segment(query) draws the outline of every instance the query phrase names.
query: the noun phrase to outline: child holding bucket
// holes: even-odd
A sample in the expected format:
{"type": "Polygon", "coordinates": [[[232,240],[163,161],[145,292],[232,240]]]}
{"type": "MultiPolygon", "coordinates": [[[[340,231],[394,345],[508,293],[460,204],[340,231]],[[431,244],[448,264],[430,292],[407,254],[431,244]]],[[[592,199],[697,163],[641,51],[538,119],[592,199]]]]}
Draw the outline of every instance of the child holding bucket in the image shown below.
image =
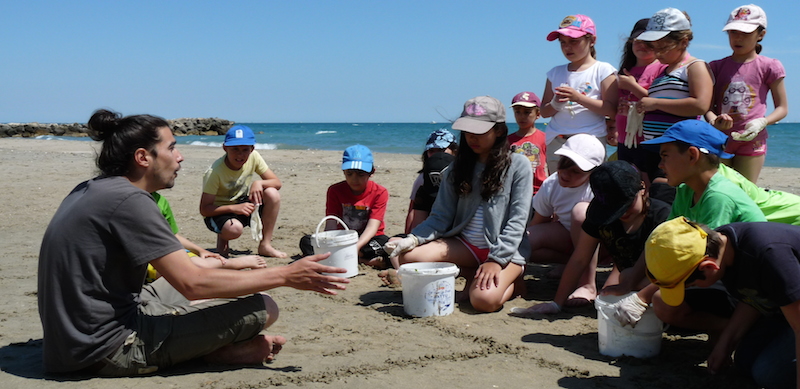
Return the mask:
{"type": "Polygon", "coordinates": [[[681,306],[690,287],[706,288],[721,281],[725,288],[738,302],[730,320],[724,328],[708,358],[707,365],[710,372],[717,373],[731,363],[731,356],[735,349],[734,365],[754,379],[758,387],[775,388],[793,388],[797,386],[798,362],[796,356],[800,346],[800,257],[800,227],[777,223],[732,223],[712,230],[683,218],[677,218],[664,223],[653,231],[645,247],[648,278],[660,289],[661,299],[670,306],[681,306]]]}
{"type": "MultiPolygon", "coordinates": [[[[438,196],[429,217],[404,238],[392,238],[385,246],[396,269],[402,264],[416,262],[451,262],[458,266],[468,282],[465,291],[474,309],[483,312],[494,312],[513,296],[520,293],[521,277],[530,248],[525,236],[533,188],[531,162],[522,155],[511,152],[507,142],[508,131],[504,106],[499,100],[488,96],[480,96],[466,101],[460,118],[453,123],[453,129],[461,131],[460,147],[451,169],[445,172],[438,196]]],[[[393,273],[393,269],[381,274],[385,281],[393,273]]]]}
{"type": "MultiPolygon", "coordinates": [[[[389,196],[386,188],[370,180],[375,170],[373,164],[373,155],[368,147],[361,145],[349,146],[344,152],[341,167],[344,173],[345,180],[332,185],[328,189],[326,199],[326,216],[335,216],[343,220],[349,229],[357,231],[359,236],[356,245],[359,255],[359,261],[374,267],[383,268],[389,265],[388,256],[382,247],[389,239],[384,233],[385,224],[384,217],[389,196]]],[[[300,246],[304,256],[314,255],[311,235],[306,235],[301,239],[300,246]]],[[[330,219],[326,221],[325,230],[329,231],[343,228],[336,220],[330,219]]]]}

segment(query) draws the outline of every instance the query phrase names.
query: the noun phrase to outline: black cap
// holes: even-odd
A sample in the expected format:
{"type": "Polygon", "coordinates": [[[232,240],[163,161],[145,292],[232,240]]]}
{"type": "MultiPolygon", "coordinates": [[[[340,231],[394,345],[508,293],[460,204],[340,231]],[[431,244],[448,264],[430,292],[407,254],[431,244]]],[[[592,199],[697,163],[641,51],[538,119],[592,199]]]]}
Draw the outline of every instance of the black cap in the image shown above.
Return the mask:
{"type": "Polygon", "coordinates": [[[646,31],[647,27],[648,24],[650,19],[648,18],[643,18],[645,19],[640,19],[635,25],[631,33],[630,38],[631,39],[636,39],[642,32],[646,31]]]}
{"type": "Polygon", "coordinates": [[[587,211],[587,221],[596,225],[606,225],[619,218],[624,214],[633,202],[638,192],[643,189],[641,176],[638,170],[628,162],[616,160],[604,163],[599,166],[590,174],[590,185],[594,195],[587,211]]]}

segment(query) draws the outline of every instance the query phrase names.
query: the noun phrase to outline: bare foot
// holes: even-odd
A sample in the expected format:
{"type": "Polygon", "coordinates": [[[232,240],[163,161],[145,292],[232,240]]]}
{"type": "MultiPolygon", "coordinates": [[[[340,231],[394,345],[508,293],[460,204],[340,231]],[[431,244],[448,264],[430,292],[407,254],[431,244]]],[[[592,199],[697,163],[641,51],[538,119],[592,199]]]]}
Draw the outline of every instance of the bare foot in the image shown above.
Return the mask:
{"type": "Polygon", "coordinates": [[[384,285],[388,286],[391,288],[396,288],[402,286],[401,282],[396,269],[390,269],[384,270],[378,273],[378,277],[380,277],[384,285]]]}
{"type": "Polygon", "coordinates": [[[251,268],[249,269],[266,268],[267,266],[266,261],[262,257],[255,255],[251,255],[247,256],[231,258],[228,258],[223,268],[237,270],[246,269],[251,268]]]}
{"type": "Polygon", "coordinates": [[[281,336],[272,336],[260,334],[248,341],[228,345],[216,350],[204,358],[208,363],[235,365],[259,365],[274,360],[275,356],[281,351],[282,347],[286,342],[285,338],[281,336]]]}
{"type": "Polygon", "coordinates": [[[260,244],[258,250],[258,254],[265,257],[284,258],[288,258],[287,254],[272,247],[268,242],[267,244],[260,244]]]}
{"type": "Polygon", "coordinates": [[[577,289],[569,296],[567,300],[564,304],[565,307],[579,307],[587,305],[593,302],[597,296],[596,289],[588,286],[589,285],[583,285],[577,289]]]}

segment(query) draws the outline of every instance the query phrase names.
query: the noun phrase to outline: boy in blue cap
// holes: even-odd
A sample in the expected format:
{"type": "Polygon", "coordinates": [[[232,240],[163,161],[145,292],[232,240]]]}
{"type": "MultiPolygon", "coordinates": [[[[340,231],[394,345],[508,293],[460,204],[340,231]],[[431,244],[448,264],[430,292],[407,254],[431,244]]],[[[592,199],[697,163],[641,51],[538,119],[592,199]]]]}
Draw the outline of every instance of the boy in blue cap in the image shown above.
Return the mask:
{"type": "MultiPolygon", "coordinates": [[[[389,196],[386,188],[370,180],[374,171],[373,156],[369,148],[359,144],[348,147],[344,152],[341,167],[345,176],[345,180],[332,185],[328,188],[326,198],[326,216],[335,216],[343,220],[349,229],[357,231],[359,236],[356,246],[359,254],[359,261],[378,268],[389,267],[388,256],[382,246],[387,243],[389,238],[384,233],[385,224],[384,219],[389,196]]],[[[313,249],[310,234],[301,238],[300,247],[304,255],[313,255],[313,249]]],[[[326,223],[325,230],[334,230],[343,228],[337,221],[329,219],[326,223]]]]}
{"type": "Polygon", "coordinates": [[[227,256],[229,251],[229,241],[238,238],[242,233],[245,226],[260,230],[260,234],[254,231],[254,236],[261,235],[257,254],[268,257],[286,258],[287,254],[274,248],[271,243],[280,205],[280,194],[281,182],[268,166],[260,154],[254,151],[255,135],[249,127],[236,124],[227,131],[223,145],[225,155],[214,162],[204,174],[203,189],[200,204],[200,214],[205,217],[206,226],[217,235],[217,250],[220,255],[227,256]],[[253,174],[259,175],[260,180],[253,180],[253,174]]]}

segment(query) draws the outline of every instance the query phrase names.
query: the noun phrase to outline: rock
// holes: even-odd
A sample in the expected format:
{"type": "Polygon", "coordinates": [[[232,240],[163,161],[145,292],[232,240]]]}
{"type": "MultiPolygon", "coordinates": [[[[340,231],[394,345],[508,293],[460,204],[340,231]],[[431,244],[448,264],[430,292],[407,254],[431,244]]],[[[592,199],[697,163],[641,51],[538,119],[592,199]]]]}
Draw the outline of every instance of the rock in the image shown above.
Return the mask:
{"type": "MultiPolygon", "coordinates": [[[[88,128],[86,124],[78,123],[64,124],[31,122],[33,123],[0,123],[0,137],[33,137],[43,135],[68,136],[88,136],[88,128]]],[[[227,131],[235,122],[228,120],[216,118],[181,118],[167,121],[173,130],[176,136],[189,135],[224,135],[227,131]]]]}

